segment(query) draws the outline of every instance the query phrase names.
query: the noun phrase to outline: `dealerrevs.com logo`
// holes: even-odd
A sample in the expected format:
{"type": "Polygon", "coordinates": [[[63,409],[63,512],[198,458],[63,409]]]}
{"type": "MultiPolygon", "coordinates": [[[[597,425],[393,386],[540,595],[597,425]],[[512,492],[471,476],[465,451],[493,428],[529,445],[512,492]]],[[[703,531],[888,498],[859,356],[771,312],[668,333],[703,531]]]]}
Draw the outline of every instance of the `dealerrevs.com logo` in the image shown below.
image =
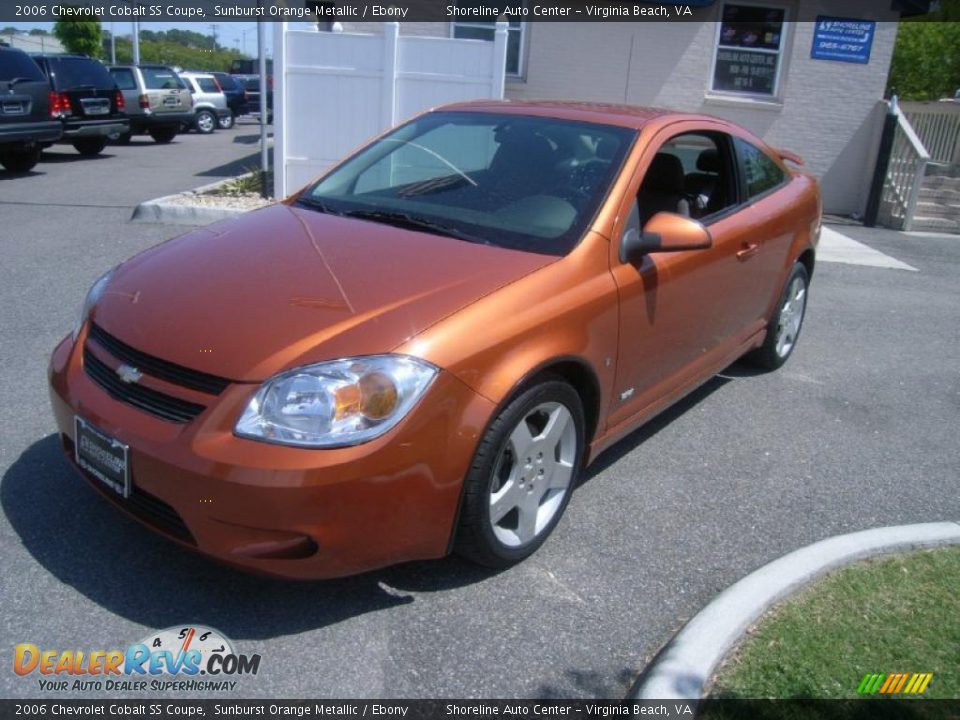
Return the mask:
{"type": "Polygon", "coordinates": [[[41,649],[34,643],[19,643],[14,650],[14,672],[21,676],[37,675],[40,690],[57,692],[72,691],[233,691],[238,683],[232,677],[258,674],[262,657],[258,654],[248,655],[236,653],[231,641],[219,631],[205,626],[194,625],[168,628],[148,636],[124,650],[75,650],[41,649]]]}

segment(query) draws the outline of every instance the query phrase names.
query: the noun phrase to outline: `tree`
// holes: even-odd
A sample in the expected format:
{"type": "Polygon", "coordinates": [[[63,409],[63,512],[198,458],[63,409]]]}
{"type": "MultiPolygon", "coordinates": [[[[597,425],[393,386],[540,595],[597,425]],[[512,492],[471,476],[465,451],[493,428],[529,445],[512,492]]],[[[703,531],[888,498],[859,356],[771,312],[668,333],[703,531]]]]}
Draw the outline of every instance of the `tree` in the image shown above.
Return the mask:
{"type": "Polygon", "coordinates": [[[63,45],[66,50],[70,52],[99,58],[102,47],[102,30],[100,22],[95,19],[85,19],[65,20],[57,21],[54,25],[53,34],[63,45]]]}
{"type": "Polygon", "coordinates": [[[893,53],[887,87],[888,94],[897,94],[902,100],[935,100],[945,97],[953,97],[956,90],[960,88],[960,12],[960,0],[941,0],[935,12],[907,19],[899,23],[897,37],[893,53]]]}
{"type": "Polygon", "coordinates": [[[48,36],[49,34],[47,30],[40,28],[34,28],[29,31],[28,35],[33,36],[48,36]]]}

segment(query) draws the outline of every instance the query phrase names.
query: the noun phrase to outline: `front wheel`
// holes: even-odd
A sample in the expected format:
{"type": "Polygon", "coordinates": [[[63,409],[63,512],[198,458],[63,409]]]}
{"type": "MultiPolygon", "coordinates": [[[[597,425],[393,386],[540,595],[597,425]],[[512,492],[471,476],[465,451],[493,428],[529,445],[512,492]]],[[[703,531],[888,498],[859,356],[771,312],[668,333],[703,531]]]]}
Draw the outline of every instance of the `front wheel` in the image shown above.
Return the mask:
{"type": "Polygon", "coordinates": [[[488,567],[503,568],[523,560],[538,549],[557,525],[571,496],[582,460],[585,434],[584,412],[579,396],[571,386],[559,379],[549,379],[526,391],[510,403],[494,420],[482,438],[467,476],[455,545],[457,553],[488,567]]]}
{"type": "Polygon", "coordinates": [[[198,132],[202,134],[209,134],[214,132],[217,124],[217,120],[214,114],[207,110],[201,110],[197,112],[195,122],[198,132]]]}
{"type": "Polygon", "coordinates": [[[32,148],[30,149],[10,150],[0,153],[0,164],[7,170],[14,173],[24,173],[30,171],[38,163],[41,152],[39,148],[32,148]]]}
{"type": "Polygon", "coordinates": [[[774,316],[768,325],[763,345],[748,355],[747,359],[757,365],[772,370],[781,367],[787,360],[795,348],[801,330],[806,308],[809,282],[809,276],[804,265],[798,262],[794,265],[782,291],[774,316]]]}
{"type": "Polygon", "coordinates": [[[232,111],[229,114],[219,118],[218,123],[219,128],[224,130],[228,130],[234,127],[235,121],[235,117],[232,111]]]}
{"type": "Polygon", "coordinates": [[[107,143],[107,138],[102,137],[81,138],[74,141],[73,145],[80,154],[86,157],[90,157],[95,156],[102,152],[107,143]]]}

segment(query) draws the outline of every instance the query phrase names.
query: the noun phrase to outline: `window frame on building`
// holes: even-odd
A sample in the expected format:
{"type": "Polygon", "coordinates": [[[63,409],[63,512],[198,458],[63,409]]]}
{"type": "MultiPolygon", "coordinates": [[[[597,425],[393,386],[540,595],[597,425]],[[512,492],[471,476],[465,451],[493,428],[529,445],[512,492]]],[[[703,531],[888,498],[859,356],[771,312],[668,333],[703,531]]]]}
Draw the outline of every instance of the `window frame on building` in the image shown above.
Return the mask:
{"type": "MultiPolygon", "coordinates": [[[[511,20],[508,23],[508,61],[505,74],[508,79],[524,79],[526,70],[526,50],[528,39],[529,29],[527,21],[511,20]],[[509,66],[509,38],[512,33],[519,33],[519,41],[516,70],[512,70],[509,66]]],[[[481,20],[457,19],[449,22],[449,36],[457,39],[457,28],[489,31],[489,38],[466,38],[470,39],[480,39],[492,42],[495,36],[496,20],[485,21],[481,20]]]]}
{"type": "Polygon", "coordinates": [[[777,103],[781,101],[788,55],[790,48],[789,38],[792,31],[791,8],[787,4],[773,0],[766,2],[754,0],[722,0],[718,5],[718,19],[712,49],[710,70],[707,84],[708,94],[719,98],[738,99],[777,103]],[[730,5],[753,8],[759,8],[783,12],[778,50],[772,50],[760,48],[745,48],[737,46],[723,46],[721,41],[724,23],[723,19],[726,7],[730,5]],[[745,89],[740,90],[717,87],[716,78],[718,55],[724,49],[775,55],[777,59],[772,93],[758,92],[745,89]]]}

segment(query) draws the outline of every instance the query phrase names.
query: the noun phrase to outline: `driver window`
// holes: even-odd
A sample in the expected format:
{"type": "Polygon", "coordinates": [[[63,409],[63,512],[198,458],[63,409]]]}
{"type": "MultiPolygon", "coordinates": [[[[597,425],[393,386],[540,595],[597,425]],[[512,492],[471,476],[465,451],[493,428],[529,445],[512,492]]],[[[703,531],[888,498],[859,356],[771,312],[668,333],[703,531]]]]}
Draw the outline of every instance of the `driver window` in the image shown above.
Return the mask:
{"type": "Polygon", "coordinates": [[[701,220],[709,217],[734,204],[736,195],[730,170],[728,143],[718,134],[688,133],[669,139],[660,149],[653,159],[639,190],[640,220],[643,226],[657,212],[666,211],[701,220]]]}

